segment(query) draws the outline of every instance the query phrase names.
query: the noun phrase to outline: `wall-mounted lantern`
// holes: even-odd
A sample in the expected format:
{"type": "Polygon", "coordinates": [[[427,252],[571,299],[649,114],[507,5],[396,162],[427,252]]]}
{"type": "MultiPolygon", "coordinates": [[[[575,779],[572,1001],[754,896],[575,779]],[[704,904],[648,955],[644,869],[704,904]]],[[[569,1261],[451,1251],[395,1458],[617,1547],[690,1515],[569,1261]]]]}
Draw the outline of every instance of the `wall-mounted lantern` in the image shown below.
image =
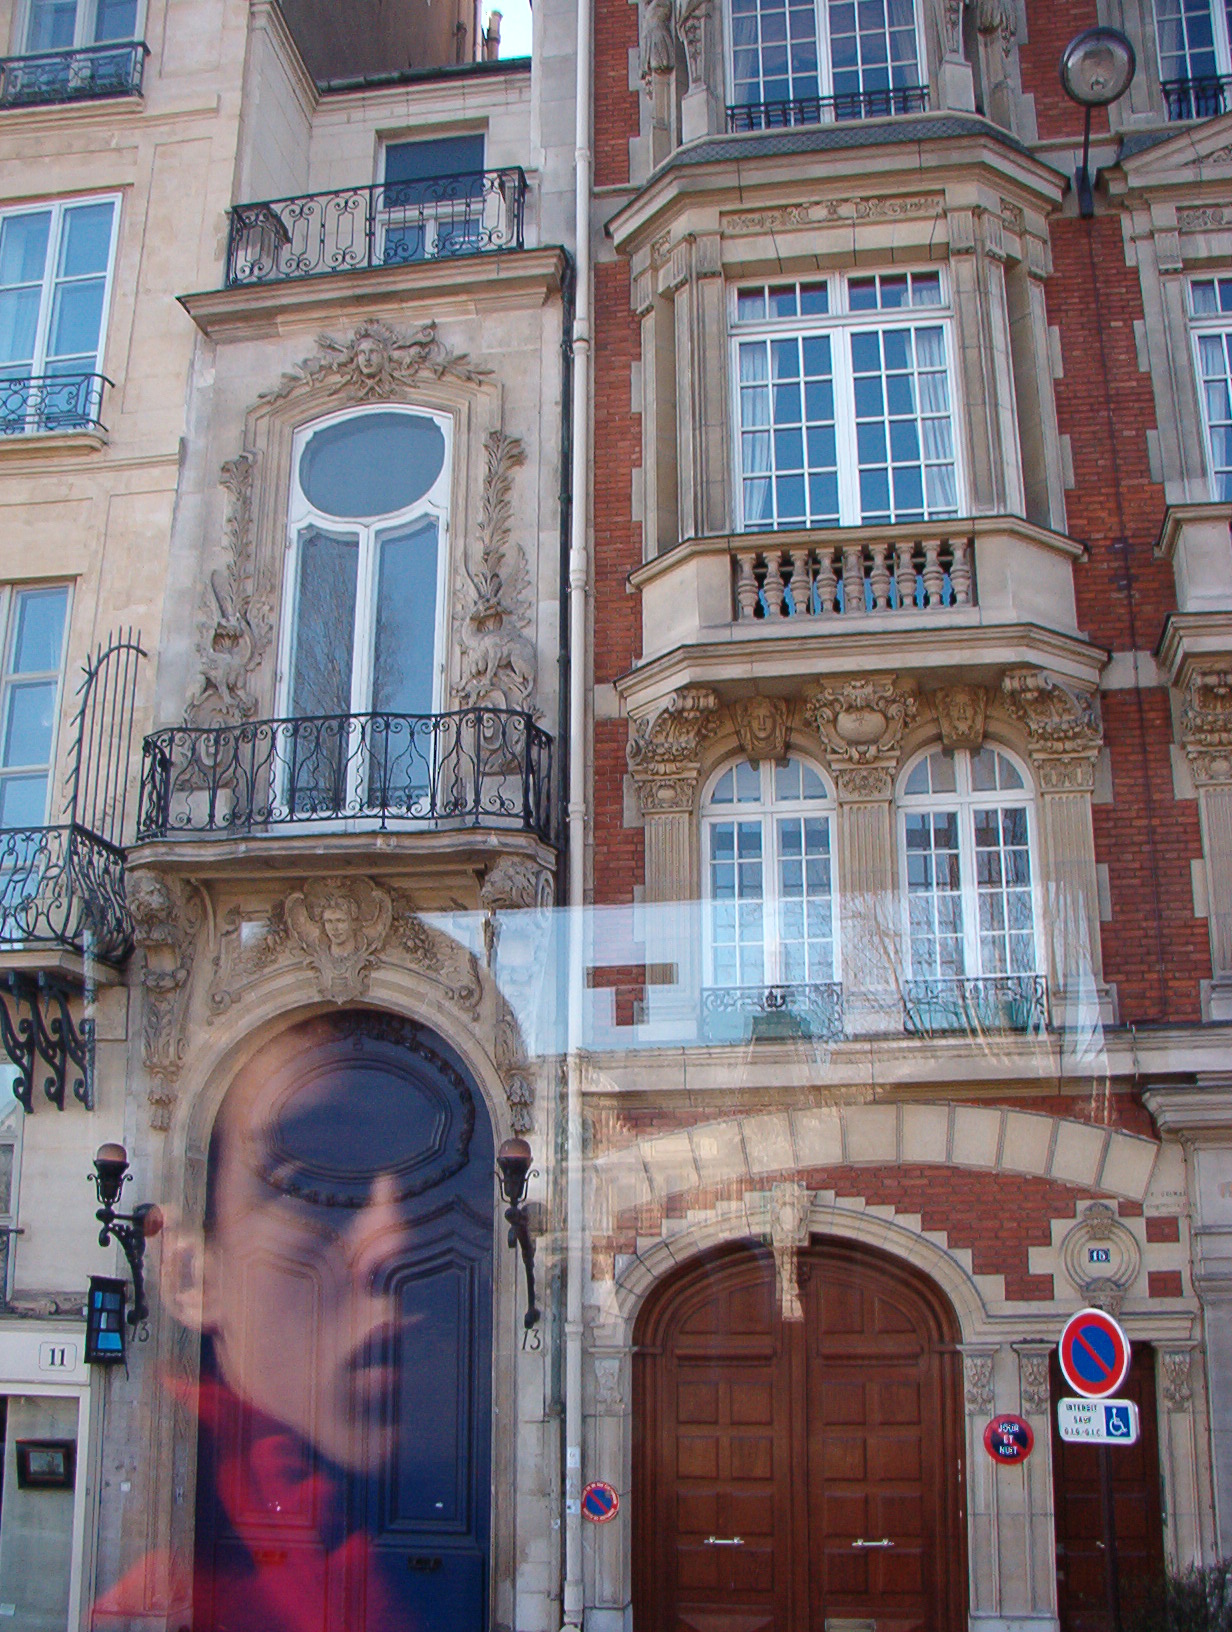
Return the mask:
{"type": "Polygon", "coordinates": [[[528,1330],[537,1324],[541,1313],[536,1302],[534,1275],[534,1245],[530,1233],[528,1216],[523,1205],[528,1180],[532,1173],[532,1153],[529,1144],[519,1136],[502,1141],[497,1157],[501,1190],[507,1204],[505,1218],[509,1225],[508,1246],[520,1248],[527,1284],[527,1307],[524,1317],[524,1327],[528,1330]]]}
{"type": "Polygon", "coordinates": [[[109,1142],[99,1147],[94,1160],[92,1178],[100,1205],[96,1215],[100,1223],[99,1244],[103,1248],[112,1240],[118,1242],[130,1267],[133,1283],[133,1305],[127,1316],[128,1324],[135,1327],[148,1317],[144,1283],[144,1257],[146,1240],[159,1232],[163,1223],[161,1211],[152,1203],[141,1204],[127,1214],[118,1212],[116,1208],[123,1186],[131,1177],[126,1150],[122,1145],[109,1142]]]}
{"type": "Polygon", "coordinates": [[[1125,34],[1114,28],[1100,26],[1084,30],[1071,41],[1063,53],[1060,66],[1061,83],[1067,95],[1085,110],[1082,162],[1074,177],[1080,216],[1087,219],[1094,215],[1094,200],[1089,165],[1089,153],[1092,109],[1114,103],[1128,90],[1136,70],[1136,58],[1132,44],[1125,34]]]}

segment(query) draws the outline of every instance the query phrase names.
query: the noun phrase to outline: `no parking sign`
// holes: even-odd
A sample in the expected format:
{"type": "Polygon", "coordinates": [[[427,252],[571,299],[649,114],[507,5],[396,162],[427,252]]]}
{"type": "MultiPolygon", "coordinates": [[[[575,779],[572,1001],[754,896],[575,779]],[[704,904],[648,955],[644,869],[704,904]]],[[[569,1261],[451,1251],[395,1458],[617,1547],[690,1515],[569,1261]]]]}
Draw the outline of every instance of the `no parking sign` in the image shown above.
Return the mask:
{"type": "Polygon", "coordinates": [[[1003,1415],[995,1418],[986,1425],[983,1435],[983,1443],[989,1455],[998,1463],[1014,1463],[1022,1461],[1030,1454],[1034,1444],[1033,1430],[1025,1420],[1015,1415],[1003,1415]]]}
{"type": "Polygon", "coordinates": [[[1065,1325],[1059,1342],[1059,1362],[1065,1380],[1076,1393],[1088,1398],[1104,1398],[1116,1394],[1129,1369],[1131,1351],[1128,1339],[1117,1321],[1101,1309],[1087,1308],[1074,1315],[1065,1325]]]}
{"type": "Polygon", "coordinates": [[[615,1518],[620,1509],[620,1498],[614,1487],[605,1481],[592,1481],[583,1490],[581,1500],[581,1510],[584,1517],[597,1524],[609,1522],[615,1518]]]}

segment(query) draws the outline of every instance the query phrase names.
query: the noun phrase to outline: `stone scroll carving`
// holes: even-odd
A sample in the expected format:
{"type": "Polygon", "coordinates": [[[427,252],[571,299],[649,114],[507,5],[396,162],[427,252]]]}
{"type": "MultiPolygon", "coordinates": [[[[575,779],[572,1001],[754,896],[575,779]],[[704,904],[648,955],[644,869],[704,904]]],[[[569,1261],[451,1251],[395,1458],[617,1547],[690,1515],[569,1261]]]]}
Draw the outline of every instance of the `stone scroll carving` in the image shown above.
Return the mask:
{"type": "Polygon", "coordinates": [[[1208,786],[1232,784],[1232,670],[1207,670],[1191,674],[1183,699],[1180,720],[1181,736],[1196,784],[1208,786]]]}
{"type": "Polygon", "coordinates": [[[770,1242],[775,1259],[777,1292],[784,1321],[798,1321],[804,1319],[800,1295],[798,1254],[808,1241],[808,1225],[811,1197],[806,1187],[796,1182],[783,1182],[775,1185],[771,1191],[769,1204],[770,1242]]]}
{"type": "Polygon", "coordinates": [[[455,695],[460,706],[529,711],[535,684],[536,663],[534,646],[527,633],[534,621],[534,603],[525,553],[511,538],[513,472],[527,463],[522,441],[493,430],[485,440],[486,468],[479,523],[479,564],[474,572],[464,567],[470,593],[470,604],[459,624],[460,676],[455,695]]]}
{"type": "Polygon", "coordinates": [[[1023,669],[1010,671],[1002,681],[1002,701],[1008,713],[1022,724],[1028,735],[1028,748],[1043,791],[1090,791],[1094,785],[1094,767],[1102,742],[1102,724],[1096,694],[1069,685],[1039,670],[1023,669]]]}
{"type": "Polygon", "coordinates": [[[197,936],[205,920],[205,902],[198,888],[173,876],[144,871],[129,874],[126,881],[128,907],[133,922],[135,943],[145,954],[140,980],[143,993],[142,1038],[143,1064],[151,1079],[149,1094],[152,1126],[163,1131],[169,1126],[186,1045],[185,1021],[197,936]]]}
{"type": "Polygon", "coordinates": [[[220,482],[228,494],[223,541],[224,563],[209,574],[210,602],[199,645],[201,666],[199,682],[186,707],[185,724],[195,727],[236,724],[251,718],[257,711],[257,700],[251,688],[251,678],[273,639],[275,590],[270,570],[257,567],[253,519],[253,491],[256,456],[247,450],[221,467],[220,482]]]}
{"type": "Polygon", "coordinates": [[[994,1409],[995,1394],[994,1385],[994,1355],[985,1353],[972,1353],[964,1355],[965,1406],[968,1415],[979,1416],[990,1415],[994,1409]]]}
{"type": "Polygon", "coordinates": [[[1161,1350],[1162,1393],[1166,1409],[1171,1413],[1182,1413],[1190,1411],[1193,1405],[1192,1364],[1192,1350],[1186,1349],[1161,1350]]]}
{"type": "Polygon", "coordinates": [[[893,771],[897,765],[904,730],[917,716],[918,700],[914,684],[885,674],[823,683],[805,702],[806,715],[821,736],[842,797],[849,799],[887,799],[891,796],[893,771]]]}
{"type": "Polygon", "coordinates": [[[380,321],[367,321],[359,325],[348,340],[339,340],[325,333],[317,337],[317,352],[283,375],[278,384],[260,395],[260,403],[276,403],[304,391],[332,387],[358,403],[396,398],[426,376],[439,381],[447,377],[477,384],[489,377],[492,371],[473,365],[466,353],[455,353],[439,339],[434,321],[412,332],[402,332],[380,321]]]}
{"type": "Polygon", "coordinates": [[[1047,1352],[1025,1351],[1019,1353],[1020,1393],[1022,1409],[1026,1415],[1048,1416],[1050,1407],[1049,1356],[1047,1352]]]}
{"type": "Polygon", "coordinates": [[[688,685],[675,693],[656,716],[637,721],[626,752],[629,769],[635,781],[644,816],[671,811],[691,811],[695,800],[701,751],[706,741],[717,732],[720,719],[718,697],[709,687],[688,685]]]}

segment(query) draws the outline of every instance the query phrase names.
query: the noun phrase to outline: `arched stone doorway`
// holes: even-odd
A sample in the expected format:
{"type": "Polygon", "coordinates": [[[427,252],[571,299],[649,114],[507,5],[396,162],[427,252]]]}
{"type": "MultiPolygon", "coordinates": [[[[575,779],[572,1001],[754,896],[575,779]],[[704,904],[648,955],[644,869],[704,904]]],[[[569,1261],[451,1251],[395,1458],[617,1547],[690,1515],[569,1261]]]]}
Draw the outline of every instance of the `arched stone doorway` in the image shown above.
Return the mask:
{"type": "Polygon", "coordinates": [[[194,1625],[215,1632],[378,1632],[394,1625],[416,1632],[442,1626],[477,1632],[488,1626],[494,1157],[492,1128],[480,1095],[449,1045],[423,1026],[375,1011],[355,1010],[297,1024],[259,1052],[230,1087],[216,1119],[209,1154],[202,1282],[202,1341],[194,1625]]]}
{"type": "Polygon", "coordinates": [[[851,1242],[825,1238],[799,1252],[800,1319],[784,1319],[772,1253],[750,1244],[700,1258],[654,1290],[639,1317],[635,1336],[634,1441],[634,1625],[637,1632],[831,1632],[835,1627],[876,1627],[877,1632],[957,1632],[967,1624],[961,1376],[957,1321],[940,1289],[897,1259],[851,1242]]]}

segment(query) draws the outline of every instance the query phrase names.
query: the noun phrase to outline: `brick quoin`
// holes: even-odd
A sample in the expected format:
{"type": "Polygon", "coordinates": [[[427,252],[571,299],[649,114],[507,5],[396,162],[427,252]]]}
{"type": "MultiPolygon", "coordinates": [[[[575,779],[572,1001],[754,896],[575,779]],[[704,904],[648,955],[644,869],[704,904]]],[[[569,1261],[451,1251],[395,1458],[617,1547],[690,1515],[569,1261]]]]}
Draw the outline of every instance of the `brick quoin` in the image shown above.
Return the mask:
{"type": "MultiPolygon", "coordinates": [[[[921,1164],[890,1167],[810,1169],[783,1175],[759,1175],[755,1183],[742,1182],[674,1194],[666,1203],[645,1204],[620,1215],[616,1231],[596,1243],[596,1263],[610,1270],[613,1255],[634,1253],[638,1236],[658,1235],[665,1218],[677,1218],[725,1199],[737,1199],[745,1191],[763,1193],[781,1178],[796,1179],[812,1191],[832,1191],[839,1201],[862,1200],[869,1206],[892,1206],[900,1213],[919,1214],[924,1231],[945,1231],[950,1249],[965,1248],[971,1252],[973,1273],[1003,1275],[1007,1299],[1044,1302],[1055,1296],[1052,1275],[1030,1273],[1029,1247],[1051,1245],[1053,1220],[1071,1223],[1081,1202],[1104,1198],[1102,1192],[1039,1179],[921,1164]]],[[[1179,1296],[1179,1274],[1161,1271],[1161,1291],[1150,1285],[1150,1296],[1179,1296]]]]}

